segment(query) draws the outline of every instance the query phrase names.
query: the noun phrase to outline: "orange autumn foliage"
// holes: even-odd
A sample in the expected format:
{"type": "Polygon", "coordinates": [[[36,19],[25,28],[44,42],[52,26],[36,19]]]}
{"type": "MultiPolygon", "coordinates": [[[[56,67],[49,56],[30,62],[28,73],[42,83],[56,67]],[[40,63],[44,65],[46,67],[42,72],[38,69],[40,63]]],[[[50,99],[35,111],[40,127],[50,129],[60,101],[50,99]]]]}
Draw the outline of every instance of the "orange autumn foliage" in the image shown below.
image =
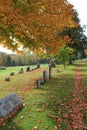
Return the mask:
{"type": "Polygon", "coordinates": [[[30,49],[34,50],[39,50],[40,47],[41,49],[40,50],[42,53],[42,50],[46,50],[51,54],[57,54],[60,47],[68,43],[71,39],[67,36],[61,37],[59,34],[63,31],[68,27],[73,27],[78,26],[73,19],[74,15],[72,7],[74,7],[72,5],[67,2],[67,0],[43,0],[45,1],[40,0],[32,1],[29,3],[27,1],[23,0],[16,0],[16,2],[13,1],[15,0],[0,0],[0,41],[3,45],[13,49],[14,50],[15,50],[20,46],[20,42],[21,43],[23,47],[27,47],[30,49]],[[14,43],[14,38],[16,39],[17,43],[14,43]],[[12,38],[9,37],[11,36],[12,38]]]}

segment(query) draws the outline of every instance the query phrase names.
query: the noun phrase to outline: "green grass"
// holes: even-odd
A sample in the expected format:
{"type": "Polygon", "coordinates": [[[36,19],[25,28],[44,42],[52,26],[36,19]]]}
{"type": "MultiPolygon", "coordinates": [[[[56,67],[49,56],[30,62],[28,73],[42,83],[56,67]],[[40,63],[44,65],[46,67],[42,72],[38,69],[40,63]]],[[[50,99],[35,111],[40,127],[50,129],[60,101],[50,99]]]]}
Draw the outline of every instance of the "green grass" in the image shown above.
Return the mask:
{"type": "MultiPolygon", "coordinates": [[[[84,89],[83,94],[85,102],[86,104],[87,102],[87,58],[86,60],[82,62],[81,66],[82,70],[82,72],[83,76],[82,74],[83,79],[83,83],[84,89]]],[[[84,111],[84,116],[83,114],[84,118],[84,122],[86,125],[87,127],[87,109],[85,110],[84,111]]]]}
{"type": "MultiPolygon", "coordinates": [[[[43,65],[45,66],[41,66],[41,68],[37,70],[29,72],[24,72],[24,74],[18,74],[18,71],[20,67],[10,67],[5,70],[0,71],[0,98],[4,98],[3,97],[12,93],[16,93],[21,99],[23,103],[24,104],[25,104],[24,108],[12,119],[2,127],[1,126],[0,130],[32,130],[36,125],[38,128],[38,130],[53,130],[54,128],[58,123],[57,119],[61,117],[62,117],[62,122],[59,129],[57,130],[68,130],[67,123],[66,125],[66,120],[64,117],[68,112],[70,108],[69,108],[68,104],[72,99],[72,95],[74,79],[74,76],[77,65],[71,66],[67,66],[65,70],[64,71],[63,66],[59,65],[55,68],[52,69],[52,79],[48,80],[48,81],[45,85],[41,86],[41,90],[37,90],[36,85],[36,79],[43,76],[43,70],[46,70],[48,73],[48,65],[43,65]],[[11,72],[14,71],[15,73],[16,74],[12,77],[10,82],[6,82],[4,79],[9,76],[10,72],[11,72]],[[57,68],[60,68],[61,72],[59,73],[57,73],[57,68]]],[[[26,69],[26,67],[22,67],[24,68],[25,71],[26,69]]]]}
{"type": "MultiPolygon", "coordinates": [[[[18,73],[21,68],[23,68],[24,71],[26,71],[26,68],[29,66],[17,66],[15,67],[6,67],[6,70],[0,70],[0,76],[4,76],[8,75],[12,72],[18,73]]],[[[41,64],[41,68],[47,67],[49,65],[45,64],[41,64]]],[[[30,69],[32,69],[36,67],[36,65],[29,65],[30,69]]]]}

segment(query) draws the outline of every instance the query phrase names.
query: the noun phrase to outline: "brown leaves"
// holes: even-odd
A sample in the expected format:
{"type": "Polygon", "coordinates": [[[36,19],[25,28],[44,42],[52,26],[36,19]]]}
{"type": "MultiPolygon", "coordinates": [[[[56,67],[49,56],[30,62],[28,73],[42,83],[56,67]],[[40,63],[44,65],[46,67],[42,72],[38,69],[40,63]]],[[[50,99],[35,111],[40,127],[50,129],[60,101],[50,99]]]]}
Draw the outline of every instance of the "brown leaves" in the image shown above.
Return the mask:
{"type": "Polygon", "coordinates": [[[62,117],[60,117],[53,115],[46,115],[51,118],[52,118],[57,122],[57,126],[54,127],[55,130],[61,126],[62,122],[62,117]]]}
{"type": "Polygon", "coordinates": [[[84,97],[79,97],[82,95],[83,89],[82,80],[82,76],[80,68],[78,68],[77,71],[75,78],[74,89],[73,96],[73,100],[70,105],[71,106],[71,110],[68,115],[68,121],[70,129],[77,130],[75,129],[82,130],[84,129],[85,130],[86,126],[83,121],[83,114],[84,102],[83,98],[84,100],[84,97]]]}

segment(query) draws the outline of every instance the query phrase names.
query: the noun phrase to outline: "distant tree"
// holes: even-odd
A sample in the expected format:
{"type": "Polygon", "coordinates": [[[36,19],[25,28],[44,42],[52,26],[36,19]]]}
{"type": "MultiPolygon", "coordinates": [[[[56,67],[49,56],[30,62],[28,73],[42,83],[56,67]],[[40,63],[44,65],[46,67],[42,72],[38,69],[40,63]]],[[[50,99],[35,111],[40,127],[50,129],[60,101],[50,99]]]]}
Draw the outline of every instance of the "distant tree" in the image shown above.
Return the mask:
{"type": "Polygon", "coordinates": [[[57,57],[56,56],[56,60],[60,61],[60,64],[61,62],[64,66],[64,70],[66,66],[66,64],[69,60],[72,53],[73,55],[74,50],[72,48],[68,47],[64,47],[60,49],[57,57]]]}
{"type": "Polygon", "coordinates": [[[11,66],[12,64],[11,56],[9,55],[8,54],[6,64],[7,66],[11,66]]]}
{"type": "Polygon", "coordinates": [[[7,61],[7,54],[2,52],[0,52],[0,65],[5,66],[7,61]]]}
{"type": "Polygon", "coordinates": [[[19,57],[18,60],[18,65],[24,65],[22,59],[22,57],[19,57]]]}
{"type": "Polygon", "coordinates": [[[11,64],[13,66],[15,66],[16,65],[14,59],[11,64]]]}

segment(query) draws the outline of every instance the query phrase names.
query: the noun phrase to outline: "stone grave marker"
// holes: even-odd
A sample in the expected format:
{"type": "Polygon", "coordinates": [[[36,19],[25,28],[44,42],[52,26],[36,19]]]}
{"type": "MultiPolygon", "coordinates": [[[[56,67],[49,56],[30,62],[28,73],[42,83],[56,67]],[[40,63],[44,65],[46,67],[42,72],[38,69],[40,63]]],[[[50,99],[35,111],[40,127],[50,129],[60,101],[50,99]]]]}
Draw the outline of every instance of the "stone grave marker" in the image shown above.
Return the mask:
{"type": "Polygon", "coordinates": [[[46,83],[48,79],[47,73],[48,72],[44,71],[43,72],[44,83],[46,83]]]}
{"type": "Polygon", "coordinates": [[[40,67],[40,64],[37,64],[37,69],[41,68],[40,67]]]}
{"type": "Polygon", "coordinates": [[[53,78],[52,77],[52,68],[50,64],[49,66],[49,79],[53,78]]]}
{"type": "Polygon", "coordinates": [[[30,71],[30,67],[27,67],[26,70],[26,72],[30,71]]]}
{"type": "Polygon", "coordinates": [[[8,99],[11,104],[13,107],[13,108],[18,106],[22,104],[21,100],[19,98],[16,94],[12,94],[8,96],[10,97],[8,99]]]}
{"type": "Polygon", "coordinates": [[[14,72],[12,72],[11,71],[10,76],[14,76],[14,72]]]}
{"type": "Polygon", "coordinates": [[[38,89],[40,89],[40,79],[38,79],[36,80],[37,88],[38,89]]]}
{"type": "Polygon", "coordinates": [[[8,77],[4,79],[6,80],[4,81],[10,81],[10,78],[8,77]]]}
{"type": "Polygon", "coordinates": [[[11,95],[7,96],[0,100],[0,117],[2,118],[8,115],[12,112],[13,112],[16,107],[18,107],[23,106],[21,101],[17,95],[15,94],[9,94],[11,95]]]}
{"type": "Polygon", "coordinates": [[[21,68],[18,73],[19,74],[23,74],[23,68],[21,68]]]}
{"type": "Polygon", "coordinates": [[[3,117],[7,115],[11,112],[12,112],[13,108],[12,108],[10,103],[9,102],[8,103],[6,99],[2,99],[1,101],[0,99],[0,117],[3,117]]]}

